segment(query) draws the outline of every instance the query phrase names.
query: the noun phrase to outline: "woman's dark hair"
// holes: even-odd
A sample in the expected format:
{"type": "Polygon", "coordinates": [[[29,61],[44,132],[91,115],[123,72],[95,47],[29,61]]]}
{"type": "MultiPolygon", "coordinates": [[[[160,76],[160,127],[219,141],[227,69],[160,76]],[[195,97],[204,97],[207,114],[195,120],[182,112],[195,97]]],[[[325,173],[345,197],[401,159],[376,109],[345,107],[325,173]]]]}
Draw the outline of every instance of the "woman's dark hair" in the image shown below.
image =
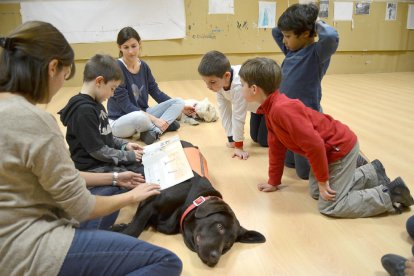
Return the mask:
{"type": "Polygon", "coordinates": [[[319,8],[314,4],[294,4],[287,9],[280,17],[277,24],[278,28],[282,31],[293,31],[296,36],[298,36],[306,31],[310,31],[310,37],[316,36],[315,25],[316,20],[319,12],[319,8]]]}
{"type": "Polygon", "coordinates": [[[73,50],[61,32],[49,23],[37,21],[31,21],[23,24],[10,33],[7,37],[0,37],[0,47],[3,48],[0,55],[0,92],[6,92],[17,93],[24,96],[30,101],[36,103],[46,103],[50,100],[49,89],[49,78],[48,71],[50,62],[55,59],[58,61],[58,71],[65,67],[71,67],[71,72],[67,79],[70,79],[75,73],[74,54],[73,50]]]}
{"type": "Polygon", "coordinates": [[[123,73],[116,60],[110,56],[106,55],[96,54],[86,63],[83,75],[83,82],[87,82],[95,80],[97,77],[102,76],[105,84],[109,81],[123,81],[123,73]]]}
{"type": "MultiPolygon", "coordinates": [[[[117,38],[117,44],[120,46],[130,39],[133,38],[137,40],[139,44],[141,41],[141,39],[137,31],[131,27],[125,27],[119,31],[117,38]]],[[[119,57],[122,57],[122,52],[120,50],[119,54],[119,57]]]]}

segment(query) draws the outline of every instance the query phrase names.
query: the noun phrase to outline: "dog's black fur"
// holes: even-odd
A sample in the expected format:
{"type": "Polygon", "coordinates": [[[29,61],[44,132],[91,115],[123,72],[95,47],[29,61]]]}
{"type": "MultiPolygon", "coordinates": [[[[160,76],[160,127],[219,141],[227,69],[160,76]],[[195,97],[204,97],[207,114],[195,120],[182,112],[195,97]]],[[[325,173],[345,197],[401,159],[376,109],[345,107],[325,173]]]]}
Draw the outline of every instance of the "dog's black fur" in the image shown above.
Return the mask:
{"type": "Polygon", "coordinates": [[[228,204],[223,201],[220,193],[214,189],[210,182],[207,178],[201,176],[194,172],[195,176],[191,179],[162,191],[160,195],[148,199],[140,204],[134,217],[130,224],[126,225],[117,225],[113,227],[113,231],[118,231],[132,236],[137,237],[149,226],[153,227],[158,231],[167,234],[175,234],[180,232],[180,220],[187,207],[196,199],[200,196],[215,196],[206,201],[188,214],[183,221],[183,229],[182,233],[185,243],[189,249],[196,252],[202,261],[209,266],[215,266],[218,262],[222,254],[226,253],[232,246],[234,242],[251,243],[258,243],[265,242],[265,237],[261,234],[255,231],[249,231],[242,227],[228,204]]]}

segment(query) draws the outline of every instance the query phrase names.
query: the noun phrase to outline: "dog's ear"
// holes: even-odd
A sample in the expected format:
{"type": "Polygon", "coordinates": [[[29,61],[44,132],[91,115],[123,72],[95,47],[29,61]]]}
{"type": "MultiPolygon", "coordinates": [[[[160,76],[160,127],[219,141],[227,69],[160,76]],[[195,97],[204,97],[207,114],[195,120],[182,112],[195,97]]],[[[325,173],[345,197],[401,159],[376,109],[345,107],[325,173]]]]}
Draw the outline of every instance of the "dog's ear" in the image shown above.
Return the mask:
{"type": "Polygon", "coordinates": [[[251,230],[247,230],[241,226],[240,226],[237,237],[236,242],[247,243],[264,243],[266,240],[266,238],[260,233],[256,231],[251,230]]]}
{"type": "Polygon", "coordinates": [[[201,205],[196,209],[195,216],[197,218],[204,218],[212,214],[217,213],[223,213],[232,214],[234,217],[234,214],[230,207],[222,200],[208,200],[201,205]]]}

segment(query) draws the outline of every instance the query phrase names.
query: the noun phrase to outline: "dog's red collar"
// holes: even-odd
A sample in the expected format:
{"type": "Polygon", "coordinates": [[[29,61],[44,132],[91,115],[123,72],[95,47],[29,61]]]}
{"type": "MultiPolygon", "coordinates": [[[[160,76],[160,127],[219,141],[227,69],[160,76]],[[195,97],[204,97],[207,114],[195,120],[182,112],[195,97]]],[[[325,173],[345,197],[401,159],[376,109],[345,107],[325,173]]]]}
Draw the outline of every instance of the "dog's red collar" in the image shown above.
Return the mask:
{"type": "Polygon", "coordinates": [[[211,198],[218,198],[214,196],[205,196],[207,197],[200,196],[191,203],[186,209],[182,215],[180,221],[180,228],[182,232],[183,230],[183,222],[186,216],[193,210],[203,203],[211,198]]]}

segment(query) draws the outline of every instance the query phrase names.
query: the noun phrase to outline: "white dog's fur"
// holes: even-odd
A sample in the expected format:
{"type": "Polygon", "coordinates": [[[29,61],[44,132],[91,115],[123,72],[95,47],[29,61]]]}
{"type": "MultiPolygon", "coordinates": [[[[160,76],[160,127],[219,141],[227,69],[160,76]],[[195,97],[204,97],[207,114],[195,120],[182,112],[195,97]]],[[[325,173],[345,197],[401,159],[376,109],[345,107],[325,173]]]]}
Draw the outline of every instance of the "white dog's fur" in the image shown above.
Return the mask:
{"type": "Polygon", "coordinates": [[[185,100],[185,105],[188,106],[193,106],[195,109],[195,114],[193,117],[189,117],[184,114],[181,117],[181,122],[186,123],[193,125],[198,125],[199,121],[212,122],[216,121],[218,120],[218,116],[217,112],[215,108],[212,104],[213,103],[209,102],[207,98],[203,99],[205,100],[199,101],[191,99],[185,100]]]}

